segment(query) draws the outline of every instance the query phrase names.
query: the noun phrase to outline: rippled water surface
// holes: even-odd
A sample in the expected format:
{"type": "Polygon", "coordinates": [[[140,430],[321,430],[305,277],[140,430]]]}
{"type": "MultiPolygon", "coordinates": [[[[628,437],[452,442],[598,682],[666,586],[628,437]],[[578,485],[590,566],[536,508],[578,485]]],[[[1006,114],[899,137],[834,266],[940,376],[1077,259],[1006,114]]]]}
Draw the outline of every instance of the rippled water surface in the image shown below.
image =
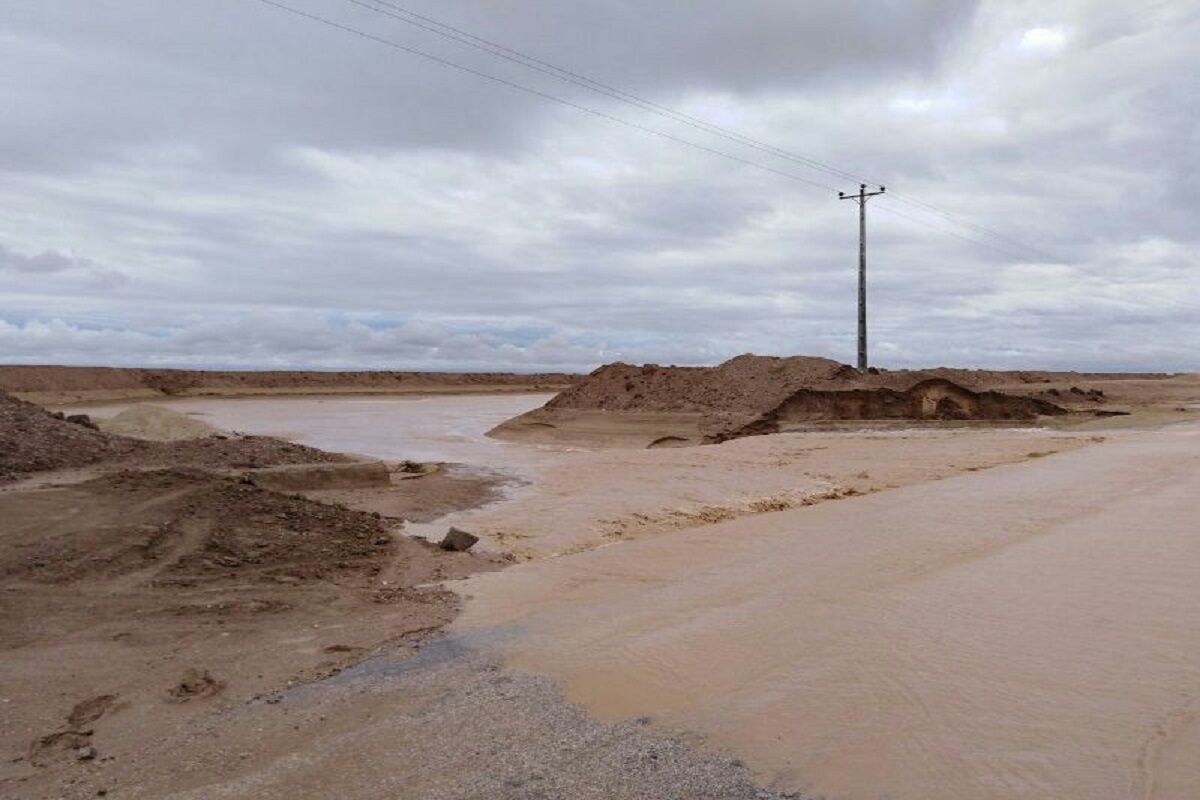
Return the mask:
{"type": "Polygon", "coordinates": [[[1200,485],[1200,427],[1192,426],[967,475],[790,511],[758,515],[563,558],[538,560],[469,580],[460,631],[504,630],[513,634],[502,646],[513,665],[560,678],[572,697],[607,718],[648,717],[669,727],[700,732],[745,760],[765,781],[816,797],[912,800],[1147,800],[1200,799],[1200,531],[1196,517],[1200,485]]]}

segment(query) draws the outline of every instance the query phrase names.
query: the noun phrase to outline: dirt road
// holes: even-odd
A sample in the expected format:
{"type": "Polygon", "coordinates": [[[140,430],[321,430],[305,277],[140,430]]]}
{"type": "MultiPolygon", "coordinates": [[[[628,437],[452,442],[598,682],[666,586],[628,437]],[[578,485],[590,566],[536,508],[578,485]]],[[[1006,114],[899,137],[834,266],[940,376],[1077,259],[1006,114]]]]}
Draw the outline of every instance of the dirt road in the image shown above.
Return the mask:
{"type": "Polygon", "coordinates": [[[1200,796],[1200,573],[1200,427],[1195,424],[1148,432],[1129,432],[1100,445],[984,471],[791,511],[754,516],[558,559],[535,561],[468,581],[461,591],[472,597],[456,630],[494,634],[511,665],[563,679],[570,696],[606,718],[651,716],[657,724],[690,728],[745,759],[758,776],[774,786],[846,798],[1179,798],[1200,796]]]}

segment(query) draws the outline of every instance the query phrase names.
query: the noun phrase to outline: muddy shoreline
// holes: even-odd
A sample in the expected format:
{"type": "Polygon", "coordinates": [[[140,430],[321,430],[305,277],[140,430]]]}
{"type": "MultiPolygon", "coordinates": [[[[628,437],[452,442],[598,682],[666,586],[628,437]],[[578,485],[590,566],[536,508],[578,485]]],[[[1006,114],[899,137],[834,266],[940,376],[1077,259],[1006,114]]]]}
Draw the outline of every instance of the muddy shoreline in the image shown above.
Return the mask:
{"type": "Polygon", "coordinates": [[[335,488],[322,470],[355,466],[347,457],[265,437],[232,436],[222,432],[182,441],[145,441],[109,435],[8,397],[3,402],[4,451],[8,483],[0,488],[0,674],[6,723],[0,737],[0,793],[13,797],[77,797],[127,794],[147,764],[144,753],[157,742],[190,738],[212,718],[287,688],[327,677],[386,646],[395,658],[414,653],[458,613],[459,599],[440,587],[444,582],[507,564],[502,555],[449,552],[400,532],[406,520],[430,521],[448,512],[493,502],[504,480],[447,465],[403,464],[350,473],[352,482],[371,477],[362,488],[335,488]],[[292,474],[316,487],[308,491],[277,491],[259,486],[292,474]]]}

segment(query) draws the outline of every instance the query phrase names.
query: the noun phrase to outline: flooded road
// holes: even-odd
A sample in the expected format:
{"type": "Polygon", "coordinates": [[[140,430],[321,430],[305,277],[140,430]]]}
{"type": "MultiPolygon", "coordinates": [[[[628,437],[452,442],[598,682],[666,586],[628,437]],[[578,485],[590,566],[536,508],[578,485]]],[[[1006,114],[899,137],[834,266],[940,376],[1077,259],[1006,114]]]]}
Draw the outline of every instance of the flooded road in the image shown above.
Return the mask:
{"type": "Polygon", "coordinates": [[[483,434],[499,421],[545,402],[544,394],[489,397],[185,399],[167,404],[222,428],[286,436],[307,444],[383,458],[453,461],[516,475],[528,482],[505,500],[408,530],[432,536],[457,523],[482,536],[481,547],[504,550],[529,561],[460,585],[468,601],[455,630],[519,669],[556,678],[595,715],[609,719],[649,717],[662,727],[692,732],[747,762],[762,780],[782,789],[839,798],[950,799],[1189,800],[1200,796],[1200,483],[1200,425],[1096,436],[1044,430],[913,430],[756,436],[700,449],[584,450],[493,441],[483,434]]]}
{"type": "MultiPolygon", "coordinates": [[[[390,460],[445,461],[465,464],[470,470],[497,472],[510,479],[504,500],[423,524],[409,523],[407,532],[439,539],[448,525],[458,525],[482,537],[482,547],[527,558],[554,556],[807,502],[814,497],[848,490],[868,492],[947,476],[1087,444],[1088,437],[1038,429],[944,430],[927,429],[778,435],[737,440],[710,447],[638,449],[596,449],[495,440],[484,434],[498,423],[546,402],[550,394],[402,397],[323,396],[313,397],[191,398],[154,402],[219,428],[256,434],[282,436],[310,446],[390,460]]],[[[102,417],[116,415],[127,403],[72,410],[102,417]]]]}
{"type": "Polygon", "coordinates": [[[562,679],[571,697],[607,718],[648,716],[664,726],[695,731],[742,758],[769,784],[829,797],[911,800],[979,798],[1182,799],[1200,797],[1200,478],[1200,426],[1146,433],[1046,458],[807,508],[748,517],[563,558],[535,561],[469,581],[462,590],[470,599],[459,632],[507,632],[502,651],[512,665],[562,679]]]}

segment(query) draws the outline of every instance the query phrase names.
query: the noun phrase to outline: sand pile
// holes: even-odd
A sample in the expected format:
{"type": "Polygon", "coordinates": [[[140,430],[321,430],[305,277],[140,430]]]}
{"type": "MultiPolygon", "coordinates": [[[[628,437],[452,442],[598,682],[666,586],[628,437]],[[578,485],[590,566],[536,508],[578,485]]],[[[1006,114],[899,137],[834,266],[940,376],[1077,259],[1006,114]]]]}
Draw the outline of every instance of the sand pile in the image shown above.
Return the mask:
{"type": "Polygon", "coordinates": [[[33,585],[73,585],[83,582],[164,592],[161,597],[141,597],[150,608],[162,603],[173,609],[189,594],[200,594],[199,600],[240,602],[252,587],[290,592],[296,586],[318,583],[383,593],[372,602],[392,602],[389,585],[408,587],[427,584],[507,563],[500,557],[450,553],[425,540],[391,534],[397,520],[382,515],[264,489],[235,478],[191,468],[116,471],[91,480],[37,493],[31,502],[18,491],[0,495],[0,516],[6,516],[6,535],[0,542],[0,581],[18,581],[33,585]],[[59,516],[46,511],[67,502],[80,513],[59,516]],[[386,567],[393,572],[382,584],[376,579],[386,567]],[[226,587],[233,593],[228,597],[210,594],[226,587]]]}
{"type": "Polygon", "coordinates": [[[775,407],[800,390],[840,391],[888,389],[904,393],[925,382],[939,381],[979,392],[999,387],[1029,386],[1028,394],[1041,389],[1041,385],[1057,381],[1084,381],[1098,378],[1111,379],[1125,376],[1033,371],[997,371],[956,369],[943,367],[921,370],[871,370],[863,374],[848,365],[820,357],[773,357],[744,354],[714,367],[664,367],[652,364],[641,366],[618,363],[601,366],[582,381],[555,397],[546,408],[658,411],[691,411],[725,413],[760,413],[775,407]]]}
{"type": "Polygon", "coordinates": [[[42,471],[102,464],[117,466],[184,466],[215,469],[243,469],[288,464],[303,464],[348,461],[349,457],[269,437],[257,436],[228,437],[219,434],[200,439],[183,439],[176,441],[143,441],[97,430],[0,392],[0,482],[42,471]]]}
{"type": "Polygon", "coordinates": [[[218,429],[198,419],[161,406],[140,404],[128,408],[112,417],[95,419],[96,424],[105,432],[132,438],[159,441],[177,441],[202,438],[221,433],[218,429]]]}
{"type": "Polygon", "coordinates": [[[810,357],[776,358],[742,355],[715,367],[663,367],[653,364],[641,366],[619,363],[604,365],[546,404],[546,408],[594,409],[616,411],[630,411],[750,413],[775,406],[797,389],[845,385],[856,373],[852,368],[829,359],[810,357]]]}
{"type": "Polygon", "coordinates": [[[601,367],[539,409],[500,425],[493,433],[500,436],[559,436],[566,427],[600,427],[596,415],[601,412],[615,422],[613,412],[620,412],[618,427],[635,418],[648,426],[659,426],[659,435],[648,443],[694,444],[781,430],[803,423],[844,420],[992,420],[1031,421],[1039,417],[1066,413],[1066,408],[1046,398],[1031,396],[1056,374],[941,369],[915,371],[872,370],[864,374],[847,365],[823,358],[798,356],[785,358],[742,355],[715,367],[668,367],[617,363],[601,367]],[[1017,391],[997,391],[988,387],[1018,385],[1017,391]]]}
{"type": "Polygon", "coordinates": [[[80,485],[76,491],[111,506],[122,505],[129,511],[113,524],[64,530],[60,536],[50,532],[20,549],[19,556],[7,563],[5,573],[40,582],[61,582],[147,571],[157,585],[209,583],[220,580],[258,581],[327,580],[354,574],[374,574],[396,546],[382,521],[373,515],[276,493],[196,469],[117,472],[80,485]]]}
{"type": "Polygon", "coordinates": [[[133,442],[112,437],[81,424],[69,422],[61,415],[52,414],[40,407],[0,392],[0,480],[38,471],[87,465],[107,458],[126,456],[133,448],[133,442]]]}

